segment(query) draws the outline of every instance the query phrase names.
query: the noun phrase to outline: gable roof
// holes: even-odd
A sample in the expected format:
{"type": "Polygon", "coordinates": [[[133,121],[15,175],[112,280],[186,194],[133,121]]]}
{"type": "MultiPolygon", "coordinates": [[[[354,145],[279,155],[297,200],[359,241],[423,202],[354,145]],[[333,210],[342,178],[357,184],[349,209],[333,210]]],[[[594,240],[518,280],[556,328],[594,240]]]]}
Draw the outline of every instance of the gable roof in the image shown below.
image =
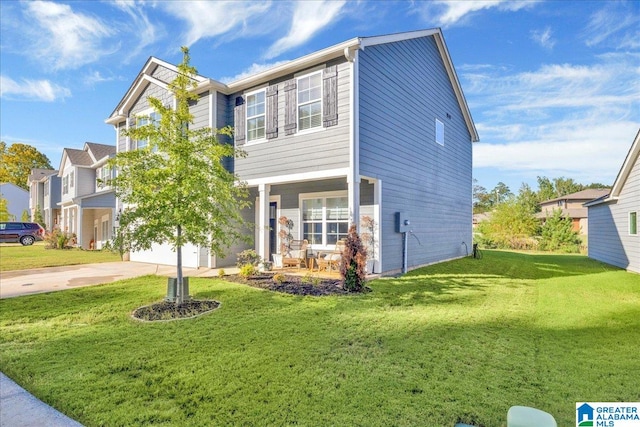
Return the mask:
{"type": "MultiPolygon", "coordinates": [[[[473,142],[479,141],[479,137],[447,48],[440,28],[436,28],[369,37],[357,37],[287,62],[233,82],[226,84],[199,75],[195,77],[198,84],[196,90],[200,91],[210,89],[229,94],[247,89],[258,84],[300,71],[322,62],[345,56],[350,63],[354,61],[356,51],[371,46],[423,37],[434,37],[439,52],[469,132],[473,142]]],[[[167,84],[154,78],[149,74],[159,65],[177,72],[177,67],[173,65],[151,56],[123,98],[110,116],[105,122],[114,125],[126,118],[127,107],[133,103],[150,82],[166,88],[167,84]]]]}
{"type": "Polygon", "coordinates": [[[58,171],[53,169],[33,168],[35,169],[31,169],[31,173],[28,177],[28,183],[37,181],[42,182],[47,177],[58,173],[58,171]]]}
{"type": "Polygon", "coordinates": [[[104,159],[116,154],[117,149],[115,145],[109,145],[89,142],[85,142],[84,151],[87,151],[92,158],[94,164],[104,159]]]}
{"type": "Polygon", "coordinates": [[[606,188],[599,188],[595,189],[587,189],[577,192],[569,194],[556,198],[543,201],[538,204],[542,205],[545,204],[559,201],[564,200],[577,201],[582,200],[587,201],[595,199],[600,197],[605,196],[610,193],[610,189],[606,188]]]}
{"type": "Polygon", "coordinates": [[[109,145],[89,142],[85,142],[84,146],[82,150],[70,148],[64,148],[58,173],[58,176],[62,176],[64,166],[67,160],[74,166],[91,167],[102,160],[116,154],[116,149],[115,145],[109,145]]]}
{"type": "Polygon", "coordinates": [[[615,180],[609,196],[599,198],[584,204],[587,207],[595,205],[613,200],[617,200],[635,164],[637,163],[640,156],[640,128],[639,128],[634,140],[618,174],[615,180]]]}

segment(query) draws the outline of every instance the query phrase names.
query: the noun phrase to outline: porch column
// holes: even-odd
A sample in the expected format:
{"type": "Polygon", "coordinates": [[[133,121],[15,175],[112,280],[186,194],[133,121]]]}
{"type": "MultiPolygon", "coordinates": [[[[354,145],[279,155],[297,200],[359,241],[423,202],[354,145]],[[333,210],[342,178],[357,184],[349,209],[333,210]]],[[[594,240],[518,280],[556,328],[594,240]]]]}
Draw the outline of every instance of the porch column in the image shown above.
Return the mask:
{"type": "Polygon", "coordinates": [[[381,272],[382,249],[381,240],[382,233],[381,235],[382,199],[382,180],[378,179],[374,181],[374,212],[373,217],[375,225],[374,236],[374,264],[372,273],[381,272]]]}
{"type": "Polygon", "coordinates": [[[258,255],[266,261],[269,253],[269,210],[270,188],[270,184],[260,184],[258,188],[259,190],[258,223],[258,239],[257,243],[258,245],[257,249],[258,255]]]}
{"type": "Polygon", "coordinates": [[[77,214],[76,223],[77,231],[76,236],[77,234],[77,244],[82,248],[84,248],[82,239],[83,219],[83,209],[79,206],[76,207],[77,214]]]}
{"type": "Polygon", "coordinates": [[[349,220],[350,224],[355,224],[358,233],[360,229],[360,186],[360,177],[350,176],[348,178],[348,201],[350,216],[349,220]]]}

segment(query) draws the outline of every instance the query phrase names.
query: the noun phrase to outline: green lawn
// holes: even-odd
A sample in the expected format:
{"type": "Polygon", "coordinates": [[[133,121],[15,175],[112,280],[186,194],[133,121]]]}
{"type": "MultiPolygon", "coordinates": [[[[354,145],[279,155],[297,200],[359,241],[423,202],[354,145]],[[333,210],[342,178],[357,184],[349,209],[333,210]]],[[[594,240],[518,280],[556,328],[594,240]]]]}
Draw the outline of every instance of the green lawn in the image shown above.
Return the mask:
{"type": "Polygon", "coordinates": [[[575,403],[585,401],[640,401],[640,276],[614,269],[580,256],[525,254],[485,250],[483,260],[463,259],[414,271],[404,277],[371,281],[371,294],[345,297],[294,297],[214,279],[191,279],[191,291],[196,297],[217,299],[223,305],[215,312],[192,320],[142,324],[129,318],[133,309],[162,299],[167,279],[151,276],[112,284],[0,301],[0,369],[31,392],[87,426],[173,425],[178,426],[232,425],[253,426],[280,425],[321,426],[452,426],[459,421],[486,427],[506,426],[506,411],[513,405],[534,406],[554,414],[559,426],[575,425],[575,403]]]}
{"type": "Polygon", "coordinates": [[[38,242],[31,246],[23,246],[19,244],[0,244],[0,271],[24,270],[25,269],[70,265],[106,262],[121,261],[120,256],[116,253],[108,251],[90,251],[78,249],[54,250],[45,248],[44,242],[38,242]]]}

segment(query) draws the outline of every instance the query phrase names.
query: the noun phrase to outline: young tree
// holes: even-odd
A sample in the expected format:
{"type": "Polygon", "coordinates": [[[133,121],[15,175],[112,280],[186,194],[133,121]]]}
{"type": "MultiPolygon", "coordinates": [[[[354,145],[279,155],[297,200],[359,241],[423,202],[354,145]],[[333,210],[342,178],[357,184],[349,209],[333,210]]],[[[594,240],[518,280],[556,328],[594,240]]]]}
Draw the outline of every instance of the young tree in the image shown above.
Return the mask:
{"type": "Polygon", "coordinates": [[[0,182],[9,182],[19,186],[24,189],[28,189],[27,180],[31,170],[35,168],[52,169],[49,158],[30,145],[19,143],[15,143],[8,147],[5,142],[0,142],[0,182]]]}
{"type": "Polygon", "coordinates": [[[539,205],[539,201],[537,193],[531,189],[531,187],[527,183],[522,183],[516,198],[517,202],[527,209],[529,212],[534,213],[539,212],[541,209],[539,205]]]}
{"type": "Polygon", "coordinates": [[[44,227],[45,225],[45,220],[44,218],[42,209],[39,204],[36,207],[33,218],[33,222],[35,222],[39,224],[44,227]]]}
{"type": "Polygon", "coordinates": [[[556,209],[551,216],[547,218],[545,223],[542,227],[540,245],[540,249],[551,251],[559,251],[572,253],[576,253],[580,251],[581,240],[579,234],[573,230],[571,219],[563,217],[561,209],[556,209]]]}
{"type": "Polygon", "coordinates": [[[199,98],[191,91],[196,85],[194,78],[197,70],[189,64],[190,59],[188,48],[182,47],[183,61],[178,67],[178,75],[168,87],[175,99],[175,109],[164,105],[161,100],[151,97],[147,100],[161,119],[153,123],[151,116],[143,118],[147,124],[127,130],[123,134],[133,139],[147,141],[147,145],[141,149],[118,153],[109,165],[117,170],[117,176],[110,182],[124,206],[119,218],[119,230],[115,245],[133,250],[149,249],[153,243],[169,243],[175,248],[177,259],[178,305],[184,301],[182,263],[182,247],[188,243],[208,247],[212,253],[221,256],[233,242],[243,238],[241,210],[248,206],[246,186],[238,183],[238,178],[222,165],[225,158],[243,154],[236,151],[232,144],[222,143],[218,140],[218,135],[232,136],[231,127],[215,130],[209,128],[191,129],[193,117],[189,110],[189,103],[199,98]]]}
{"type": "Polygon", "coordinates": [[[340,267],[340,271],[343,281],[343,285],[346,290],[350,292],[359,292],[363,290],[366,277],[366,262],[367,252],[357,232],[355,224],[350,226],[345,243],[345,248],[342,254],[342,261],[340,267]]]}
{"type": "Polygon", "coordinates": [[[490,219],[479,224],[478,229],[482,235],[480,239],[482,243],[488,246],[495,246],[503,248],[522,249],[526,249],[529,245],[531,238],[537,233],[539,222],[525,205],[521,204],[514,198],[510,198],[496,206],[490,219]]]}
{"type": "Polygon", "coordinates": [[[5,198],[1,197],[0,198],[0,221],[10,221],[11,217],[11,216],[8,209],[8,202],[5,198]]]}

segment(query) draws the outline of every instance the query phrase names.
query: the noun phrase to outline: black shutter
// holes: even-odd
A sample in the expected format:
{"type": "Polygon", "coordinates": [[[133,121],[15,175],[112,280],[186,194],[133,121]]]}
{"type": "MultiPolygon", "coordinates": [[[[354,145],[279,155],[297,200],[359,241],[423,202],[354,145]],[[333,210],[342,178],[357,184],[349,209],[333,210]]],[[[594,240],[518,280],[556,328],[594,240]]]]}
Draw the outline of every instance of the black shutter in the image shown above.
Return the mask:
{"type": "Polygon", "coordinates": [[[237,146],[244,145],[246,138],[246,122],[244,98],[240,96],[236,98],[236,105],[234,111],[234,126],[235,142],[237,146]]]}
{"type": "Polygon", "coordinates": [[[297,100],[297,91],[296,78],[286,81],[284,91],[285,89],[285,134],[288,135],[295,134],[297,126],[296,120],[297,100]]]}
{"type": "Polygon", "coordinates": [[[277,138],[278,134],[278,90],[277,85],[267,87],[266,94],[266,135],[267,139],[277,138]]]}
{"type": "Polygon", "coordinates": [[[337,99],[338,95],[337,90],[337,65],[325,68],[323,75],[323,126],[326,127],[337,125],[338,121],[337,106],[337,99]]]}

